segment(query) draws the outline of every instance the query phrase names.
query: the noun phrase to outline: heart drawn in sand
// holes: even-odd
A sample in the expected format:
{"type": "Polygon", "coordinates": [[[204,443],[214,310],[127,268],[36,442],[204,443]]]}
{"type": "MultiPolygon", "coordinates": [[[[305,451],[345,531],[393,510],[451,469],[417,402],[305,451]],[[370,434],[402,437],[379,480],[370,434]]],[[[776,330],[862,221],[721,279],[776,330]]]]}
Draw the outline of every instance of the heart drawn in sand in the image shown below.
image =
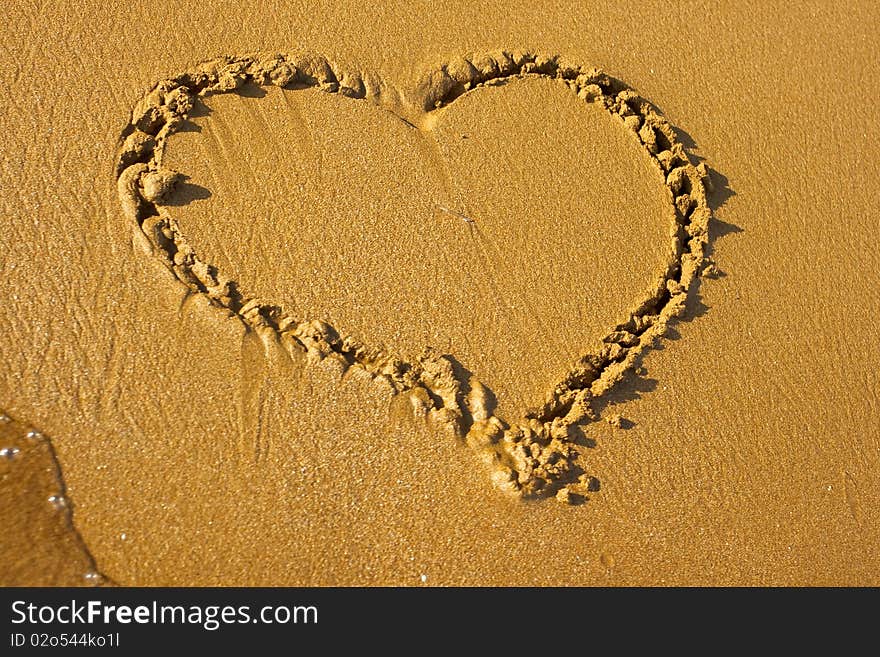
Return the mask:
{"type": "Polygon", "coordinates": [[[573,65],[555,57],[499,52],[485,55],[456,58],[430,72],[409,92],[398,91],[378,77],[346,70],[316,54],[227,57],[205,63],[197,69],[158,83],[136,106],[123,135],[116,168],[119,196],[126,216],[133,221],[146,249],[162,261],[183,285],[238,317],[247,328],[292,350],[319,359],[333,358],[347,368],[360,368],[401,395],[408,395],[415,411],[464,440],[490,468],[492,480],[501,489],[523,497],[549,497],[572,503],[583,500],[596,483],[577,462],[579,453],[575,442],[583,424],[597,420],[596,400],[608,392],[643,352],[664,336],[668,322],[684,313],[686,298],[704,267],[711,211],[705,194],[706,168],[693,165],[669,122],[648,102],[623,83],[595,69],[573,65]],[[426,349],[420,358],[407,360],[341,332],[318,317],[304,321],[288,315],[280,304],[255,298],[237,283],[235,277],[201,258],[182,231],[171,206],[162,203],[182,176],[162,166],[166,141],[185,124],[197,98],[233,92],[247,84],[292,89],[313,88],[362,102],[372,102],[398,114],[407,123],[406,108],[426,116],[447,106],[474,89],[530,76],[557,81],[586,103],[595,104],[619,119],[620,129],[632,131],[663,177],[673,218],[665,269],[647,283],[648,291],[643,298],[629,300],[632,309],[602,337],[597,347],[584,353],[548,394],[542,406],[523,412],[524,421],[509,423],[493,414],[492,393],[459,365],[453,356],[426,349]]]}

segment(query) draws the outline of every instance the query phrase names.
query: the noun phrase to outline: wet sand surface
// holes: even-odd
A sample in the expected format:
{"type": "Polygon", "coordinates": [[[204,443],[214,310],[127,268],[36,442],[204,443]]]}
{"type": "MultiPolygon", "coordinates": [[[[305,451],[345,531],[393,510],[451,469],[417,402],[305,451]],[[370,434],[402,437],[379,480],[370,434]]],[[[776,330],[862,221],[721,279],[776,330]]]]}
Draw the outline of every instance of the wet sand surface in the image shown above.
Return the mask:
{"type": "MultiPolygon", "coordinates": [[[[869,91],[878,87],[878,10],[869,3],[801,8],[765,3],[616,6],[515,5],[503,13],[470,2],[353,8],[209,2],[183,7],[160,3],[118,10],[92,3],[14,4],[0,41],[4,142],[0,149],[0,203],[5,219],[0,255],[0,409],[11,419],[1,427],[0,494],[7,517],[0,582],[6,584],[486,584],[875,584],[880,580],[877,499],[880,494],[880,334],[874,316],[880,306],[877,108],[869,91]],[[706,257],[688,290],[682,318],[656,307],[631,315],[669,263],[669,229],[678,221],[666,175],[627,110],[585,101],[558,69],[476,87],[435,108],[436,71],[466,55],[477,72],[490,65],[478,57],[497,51],[543,54],[606,73],[658,107],[694,161],[708,165],[709,235],[690,228],[706,257]],[[360,99],[316,83],[245,85],[199,99],[163,148],[160,165],[187,175],[136,220],[118,194],[120,142],[147,125],[135,116],[152,87],[220,56],[316,52],[366,88],[360,99]],[[240,308],[235,294],[186,287],[193,260],[166,266],[138,228],[173,216],[188,245],[259,304],[240,308]],[[656,339],[620,347],[642,328],[610,329],[664,311],[656,339]],[[621,367],[583,363],[600,345],[621,367]],[[315,319],[335,332],[303,327],[315,319]]],[[[660,282],[674,300],[690,260],[660,282]]],[[[136,193],[151,197],[150,180],[136,178],[136,193]]]]}

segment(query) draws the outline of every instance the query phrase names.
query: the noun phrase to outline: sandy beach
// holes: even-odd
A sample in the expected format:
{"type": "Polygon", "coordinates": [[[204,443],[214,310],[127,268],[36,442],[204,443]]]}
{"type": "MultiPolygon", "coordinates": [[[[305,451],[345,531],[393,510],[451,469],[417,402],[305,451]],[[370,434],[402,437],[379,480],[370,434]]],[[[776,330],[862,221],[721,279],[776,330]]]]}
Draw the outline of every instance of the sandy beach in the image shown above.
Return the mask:
{"type": "Polygon", "coordinates": [[[0,255],[0,493],[8,518],[0,539],[1,585],[590,585],[880,585],[880,458],[880,262],[878,110],[870,92],[880,84],[878,10],[872,3],[701,3],[560,4],[384,3],[380,6],[207,1],[186,7],[167,2],[121,8],[87,3],[14,3],[1,37],[0,202],[5,219],[0,255]]]}

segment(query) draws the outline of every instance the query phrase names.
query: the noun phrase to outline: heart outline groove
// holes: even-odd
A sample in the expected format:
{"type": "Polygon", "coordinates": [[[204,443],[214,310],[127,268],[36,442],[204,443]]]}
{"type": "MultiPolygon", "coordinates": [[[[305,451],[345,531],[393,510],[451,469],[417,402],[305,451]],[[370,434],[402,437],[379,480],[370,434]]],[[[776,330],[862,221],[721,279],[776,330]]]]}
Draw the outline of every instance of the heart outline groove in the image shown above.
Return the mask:
{"type": "Polygon", "coordinates": [[[231,56],[211,60],[191,71],[157,83],[135,106],[122,135],[116,165],[117,188],[124,215],[133,222],[141,246],[161,261],[183,285],[239,319],[249,331],[316,360],[333,358],[346,368],[360,368],[401,395],[408,395],[414,411],[463,440],[489,467],[493,483],[500,489],[522,498],[554,497],[571,505],[584,501],[599,481],[579,466],[577,444],[585,424],[599,420],[596,404],[634,365],[640,356],[662,339],[670,322],[684,315],[687,298],[709,261],[706,256],[712,212],[707,199],[708,174],[704,164],[694,165],[668,120],[649,102],[624,83],[599,70],[570,64],[560,57],[501,51],[451,59],[429,73],[408,93],[402,93],[374,75],[350,71],[314,53],[231,56]],[[407,362],[384,350],[340,333],[321,319],[301,320],[287,315],[281,306],[246,295],[237,283],[197,256],[163,201],[182,176],[161,166],[166,140],[184,125],[196,98],[234,92],[246,84],[294,89],[311,88],[377,104],[404,119],[429,116],[474,89],[534,76],[555,80],[567,86],[585,102],[599,104],[631,131],[659,170],[674,210],[665,270],[655,276],[642,300],[589,351],[585,353],[548,395],[542,406],[526,410],[520,423],[508,423],[493,414],[490,392],[451,356],[428,348],[415,362],[407,362]]]}

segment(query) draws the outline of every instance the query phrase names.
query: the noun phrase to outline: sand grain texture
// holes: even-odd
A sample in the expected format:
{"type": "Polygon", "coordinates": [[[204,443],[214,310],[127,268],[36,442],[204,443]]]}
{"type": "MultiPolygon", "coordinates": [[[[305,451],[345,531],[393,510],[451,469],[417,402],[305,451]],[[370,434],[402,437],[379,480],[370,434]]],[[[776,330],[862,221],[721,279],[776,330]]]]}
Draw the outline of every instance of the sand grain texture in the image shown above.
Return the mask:
{"type": "MultiPolygon", "coordinates": [[[[503,16],[471,3],[372,7],[368,12],[278,4],[262,14],[243,3],[112,8],[61,2],[45,7],[15,2],[2,36],[0,203],[5,219],[0,260],[0,408],[52,437],[81,536],[103,575],[130,584],[423,584],[493,584],[877,584],[880,570],[877,511],[880,440],[878,298],[877,110],[867,90],[878,87],[877,10],[869,3],[799,8],[767,3],[628,6],[514,6],[503,16]],[[222,55],[307,49],[408,90],[416,88],[425,72],[457,55],[501,49],[551,53],[605,70],[660,107],[686,145],[715,169],[711,256],[723,276],[702,281],[689,299],[685,319],[602,399],[603,422],[589,423],[582,457],[602,485],[577,506],[511,498],[494,489],[469,448],[414,415],[392,390],[350,368],[287,358],[198,294],[189,294],[160,261],[144,253],[118,201],[115,178],[119,133],[152,85],[222,55]]],[[[438,149],[455,172],[445,177],[406,123],[363,110],[359,117],[299,101],[308,91],[271,91],[264,97],[215,96],[216,106],[167,151],[193,187],[175,209],[194,242],[274,301],[305,304],[296,312],[326,314],[368,339],[418,351],[429,337],[472,363],[506,409],[533,404],[580,353],[571,336],[608,330],[607,321],[570,295],[542,295],[529,281],[577,290],[571,271],[616,282],[591,288],[596,308],[629,311],[633,289],[657,266],[654,235],[665,230],[658,187],[631,173],[640,152],[623,153],[585,110],[546,90],[518,94],[528,80],[461,96],[436,125],[438,149]],[[405,296],[408,282],[396,262],[411,257],[429,224],[433,238],[446,231],[428,257],[467,252],[458,276],[492,270],[511,286],[496,295],[452,279],[439,284],[474,295],[405,296]],[[547,341],[536,340],[527,318],[512,312],[473,333],[494,338],[469,345],[448,323],[433,321],[453,296],[461,308],[517,295],[550,325],[547,341]],[[523,258],[480,262],[499,241],[519,253],[535,247],[531,229],[542,231],[556,254],[530,278],[523,258]],[[351,226],[354,216],[370,222],[376,244],[342,232],[334,250],[307,248],[323,225],[351,226]],[[328,262],[342,254],[370,274],[297,286],[308,269],[344,271],[328,262]],[[596,199],[588,181],[611,185],[615,165],[630,172],[631,194],[596,199]],[[507,232],[503,213],[521,218],[536,208],[542,221],[507,232]],[[532,181],[555,193],[541,196],[529,187],[524,155],[547,177],[532,181]],[[630,215],[610,233],[579,233],[588,210],[601,228],[630,215]],[[292,222],[309,237],[292,249],[282,247],[292,222]],[[432,203],[485,223],[485,237],[472,237],[472,225],[432,203]],[[248,242],[267,255],[259,260],[228,245],[248,242]],[[413,335],[393,334],[398,300],[406,329],[413,335]],[[322,284],[347,303],[328,303],[322,284]],[[571,171],[592,172],[570,184],[571,171]]],[[[67,534],[49,529],[22,561],[22,533],[4,549],[4,583],[21,583],[50,563],[58,581],[80,581],[87,559],[67,534]]],[[[40,497],[39,485],[5,477],[2,494],[19,510],[40,497]]]]}

